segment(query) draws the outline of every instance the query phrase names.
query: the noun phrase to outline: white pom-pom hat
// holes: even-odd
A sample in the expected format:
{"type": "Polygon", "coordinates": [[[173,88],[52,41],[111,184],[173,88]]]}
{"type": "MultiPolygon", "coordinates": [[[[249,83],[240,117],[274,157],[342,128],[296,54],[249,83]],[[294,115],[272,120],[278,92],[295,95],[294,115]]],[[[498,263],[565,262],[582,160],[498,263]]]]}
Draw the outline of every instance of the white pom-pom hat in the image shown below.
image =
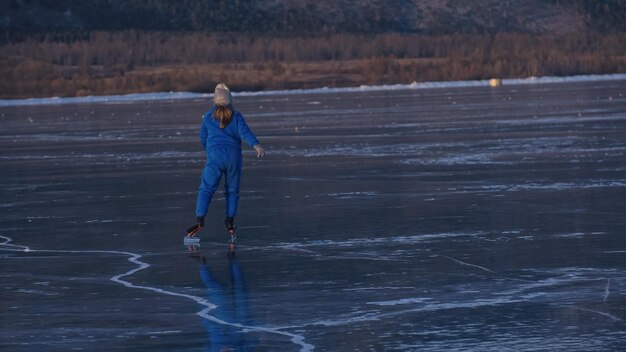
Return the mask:
{"type": "Polygon", "coordinates": [[[219,83],[216,87],[215,89],[214,98],[214,104],[220,106],[224,106],[231,105],[232,103],[232,96],[228,87],[223,83],[219,83]]]}

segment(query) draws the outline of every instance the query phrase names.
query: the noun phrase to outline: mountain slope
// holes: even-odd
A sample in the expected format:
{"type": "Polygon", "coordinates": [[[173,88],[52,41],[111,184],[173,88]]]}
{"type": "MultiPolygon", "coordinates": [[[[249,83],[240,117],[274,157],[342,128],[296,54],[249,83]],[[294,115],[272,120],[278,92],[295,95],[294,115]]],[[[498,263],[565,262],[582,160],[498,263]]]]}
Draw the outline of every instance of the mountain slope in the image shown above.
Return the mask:
{"type": "Polygon", "coordinates": [[[377,33],[400,32],[438,34],[471,33],[564,33],[585,31],[614,32],[626,32],[626,2],[618,0],[585,1],[534,0],[520,1],[506,0],[456,1],[436,0],[269,0],[262,1],[248,0],[225,1],[189,0],[174,1],[160,0],[101,0],[85,1],[63,0],[9,0],[0,3],[0,30],[11,33],[23,33],[78,30],[125,30],[129,29],[146,30],[271,33],[289,35],[341,33],[377,33]]]}

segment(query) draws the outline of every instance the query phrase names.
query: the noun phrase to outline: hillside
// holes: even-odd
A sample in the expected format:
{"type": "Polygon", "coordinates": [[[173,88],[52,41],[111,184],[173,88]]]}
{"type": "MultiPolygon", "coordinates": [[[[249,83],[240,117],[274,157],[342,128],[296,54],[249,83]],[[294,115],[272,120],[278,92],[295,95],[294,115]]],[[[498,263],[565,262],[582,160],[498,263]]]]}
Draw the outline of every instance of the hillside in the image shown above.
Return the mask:
{"type": "Polygon", "coordinates": [[[434,0],[269,0],[263,1],[247,0],[225,1],[189,0],[174,1],[162,0],[101,0],[85,1],[63,0],[8,0],[0,3],[0,28],[9,38],[12,34],[58,31],[86,31],[137,30],[266,33],[286,35],[349,33],[383,33],[396,32],[438,35],[445,34],[472,34],[523,33],[527,34],[566,33],[586,31],[609,32],[626,32],[626,2],[618,0],[585,1],[533,0],[520,1],[506,0],[456,1],[434,0]]]}

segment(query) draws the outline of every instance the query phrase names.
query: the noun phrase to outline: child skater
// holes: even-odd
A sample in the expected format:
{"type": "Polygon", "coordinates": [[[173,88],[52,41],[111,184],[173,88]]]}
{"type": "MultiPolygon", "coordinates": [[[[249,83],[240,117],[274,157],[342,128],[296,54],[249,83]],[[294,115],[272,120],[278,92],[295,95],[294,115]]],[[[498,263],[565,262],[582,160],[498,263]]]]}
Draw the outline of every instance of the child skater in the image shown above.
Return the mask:
{"type": "Polygon", "coordinates": [[[231,94],[228,87],[221,82],[215,87],[214,103],[210,110],[203,115],[200,131],[200,140],[208,157],[201,176],[201,182],[198,193],[196,210],[197,230],[204,226],[204,219],[215,191],[219,186],[221,175],[225,175],[225,195],[226,215],[225,224],[230,234],[234,236],[234,220],[237,211],[239,196],[239,189],[242,167],[242,157],[241,142],[242,138],[251,147],[255,149],[258,157],[264,157],[265,151],[246,123],[243,115],[233,107],[231,94]]]}

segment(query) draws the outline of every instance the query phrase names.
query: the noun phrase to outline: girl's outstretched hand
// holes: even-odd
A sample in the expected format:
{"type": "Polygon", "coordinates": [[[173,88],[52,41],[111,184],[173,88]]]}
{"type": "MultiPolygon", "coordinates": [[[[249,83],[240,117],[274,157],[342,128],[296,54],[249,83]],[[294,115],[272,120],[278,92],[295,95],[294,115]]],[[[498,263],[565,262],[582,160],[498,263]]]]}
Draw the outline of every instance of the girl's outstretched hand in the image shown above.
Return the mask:
{"type": "Polygon", "coordinates": [[[253,148],[255,149],[257,153],[257,157],[264,157],[265,155],[265,149],[259,144],[258,144],[253,148]]]}

